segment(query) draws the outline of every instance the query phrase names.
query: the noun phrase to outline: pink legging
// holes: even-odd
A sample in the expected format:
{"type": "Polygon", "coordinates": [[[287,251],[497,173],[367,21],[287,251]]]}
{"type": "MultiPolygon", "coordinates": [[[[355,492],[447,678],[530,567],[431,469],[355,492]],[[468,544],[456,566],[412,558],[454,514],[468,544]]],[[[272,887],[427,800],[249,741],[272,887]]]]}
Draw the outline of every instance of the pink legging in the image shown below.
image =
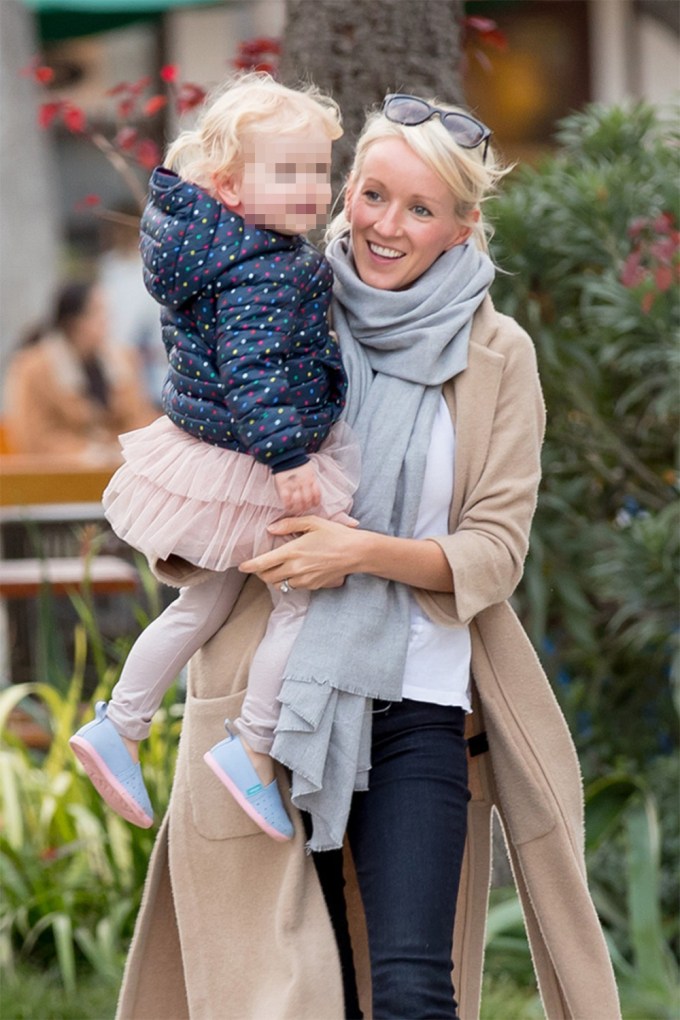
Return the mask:
{"type": "MultiPolygon", "coordinates": [[[[165,694],[181,670],[197,650],[214,635],[229,615],[239,595],[245,579],[235,568],[222,573],[216,573],[197,585],[181,589],[178,597],[144,630],[131,649],[109,703],[108,716],[121,734],[132,740],[141,740],[148,736],[151,721],[165,694]]],[[[254,750],[269,754],[278,717],[278,696],[286,663],[296,636],[299,632],[309,601],[309,591],[291,590],[285,595],[276,588],[269,588],[274,606],[265,633],[252,661],[247,690],[240,717],[235,723],[240,733],[254,750]]]]}

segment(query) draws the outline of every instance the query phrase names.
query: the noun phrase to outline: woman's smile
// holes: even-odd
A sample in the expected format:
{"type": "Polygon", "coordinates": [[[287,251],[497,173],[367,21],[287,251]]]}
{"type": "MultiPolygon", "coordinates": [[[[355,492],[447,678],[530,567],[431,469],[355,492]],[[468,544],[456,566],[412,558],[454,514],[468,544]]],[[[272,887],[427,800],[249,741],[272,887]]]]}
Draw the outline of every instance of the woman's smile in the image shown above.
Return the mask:
{"type": "Polygon", "coordinates": [[[372,254],[378,257],[392,260],[402,258],[404,253],[396,250],[379,245],[374,243],[368,242],[368,247],[372,254]]]}

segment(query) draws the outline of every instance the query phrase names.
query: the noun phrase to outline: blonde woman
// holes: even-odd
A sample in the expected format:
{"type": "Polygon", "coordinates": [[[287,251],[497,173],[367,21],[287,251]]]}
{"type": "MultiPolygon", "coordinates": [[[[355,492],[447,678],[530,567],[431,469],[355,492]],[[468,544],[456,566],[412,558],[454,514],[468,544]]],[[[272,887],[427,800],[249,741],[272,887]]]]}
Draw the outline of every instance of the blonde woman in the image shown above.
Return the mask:
{"type": "MultiPolygon", "coordinates": [[[[339,351],[327,325],[332,277],[328,264],[302,235],[323,220],[329,208],[331,145],[341,132],[337,106],[315,89],[291,90],[263,75],[240,76],[206,104],[196,130],[183,132],[167,153],[168,166],[155,169],[141,227],[146,286],[160,305],[169,370],[163,392],[164,416],[145,429],[122,436],[124,462],[102,497],[107,517],[117,534],[146,555],[159,579],[182,586],[180,595],[142,634],[131,651],[109,702],[97,704],[95,720],[83,726],[69,742],[102,796],[113,809],[141,828],[152,825],[153,813],[140,769],[138,743],[148,735],[152,717],[179,670],[226,619],[243,585],[240,561],[273,546],[267,525],[281,516],[313,511],[347,521],[357,474],[358,454],[339,420],[344,404],[346,382],[339,351]],[[176,579],[189,566],[191,578],[176,579]]],[[[309,597],[282,580],[271,593],[276,608],[252,671],[250,697],[224,739],[204,754],[206,763],[252,819],[276,841],[289,840],[294,832],[280,797],[269,752],[278,713],[277,694],[288,650],[300,625],[309,597]]]]}
{"type": "Polygon", "coordinates": [[[487,253],[481,204],[500,176],[489,142],[490,130],[467,113],[432,99],[393,93],[366,123],[326,254],[335,272],[333,318],[349,380],[347,419],[362,447],[362,475],[353,506],[357,529],[308,515],[271,525],[274,535],[297,537],[240,567],[274,587],[283,582],[315,592],[287,665],[272,756],[292,771],[292,803],[303,811],[295,841],[278,857],[233,815],[216,819],[214,790],[195,791],[195,756],[212,738],[221,717],[239,704],[248,663],[267,613],[266,588],[249,583],[227,624],[192,663],[183,744],[169,816],[154,857],[120,1006],[126,1020],[157,1014],[322,1020],[371,1015],[375,1020],[474,1017],[478,1014],[489,872],[489,829],[492,806],[501,812],[546,1011],[550,1017],[613,1020],[620,1014],[609,958],[584,875],[580,774],[569,733],[528,639],[507,601],[521,578],[538,487],[544,410],[532,341],[514,321],[496,312],[488,293],[495,272],[487,253]],[[182,975],[158,997],[149,975],[170,972],[182,975]],[[205,942],[193,943],[197,924],[220,934],[205,958],[205,942]],[[323,893],[302,850],[306,839],[315,859],[323,893]],[[344,874],[340,847],[344,842],[354,865],[344,874]]]}

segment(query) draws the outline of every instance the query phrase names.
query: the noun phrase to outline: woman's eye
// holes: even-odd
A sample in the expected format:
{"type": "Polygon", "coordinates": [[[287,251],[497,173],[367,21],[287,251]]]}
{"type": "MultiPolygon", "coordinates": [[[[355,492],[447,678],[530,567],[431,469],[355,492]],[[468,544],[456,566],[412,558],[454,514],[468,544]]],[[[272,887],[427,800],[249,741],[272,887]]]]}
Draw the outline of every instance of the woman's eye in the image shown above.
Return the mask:
{"type": "Polygon", "coordinates": [[[380,193],[370,190],[365,190],[362,195],[369,201],[380,201],[381,197],[380,193]]]}
{"type": "Polygon", "coordinates": [[[419,217],[426,218],[431,216],[430,210],[425,207],[421,205],[417,205],[412,208],[412,211],[419,217]]]}

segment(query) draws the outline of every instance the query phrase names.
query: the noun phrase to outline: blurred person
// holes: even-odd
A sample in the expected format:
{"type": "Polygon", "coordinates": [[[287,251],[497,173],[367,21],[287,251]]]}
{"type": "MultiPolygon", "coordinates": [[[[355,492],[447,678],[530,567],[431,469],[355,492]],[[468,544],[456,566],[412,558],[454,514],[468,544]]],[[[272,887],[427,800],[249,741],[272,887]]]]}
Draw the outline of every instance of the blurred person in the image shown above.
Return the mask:
{"type": "Polygon", "coordinates": [[[13,453],[67,455],[89,462],[119,459],[118,434],[148,424],[155,414],[140,382],[141,368],[135,353],[111,342],[105,294],[96,282],[77,281],[65,284],[57,295],[51,321],[28,334],[10,362],[5,380],[5,417],[9,448],[13,453]]]}
{"type": "Polygon", "coordinates": [[[144,285],[142,264],[139,248],[139,212],[135,217],[133,207],[121,206],[113,212],[117,219],[106,222],[105,240],[108,246],[98,261],[98,279],[106,295],[112,336],[116,342],[137,351],[142,367],[142,379],[148,399],[160,409],[162,388],[167,372],[167,361],[161,338],[161,328],[158,306],[144,285]]]}
{"type": "MultiPolygon", "coordinates": [[[[162,398],[166,415],[146,428],[121,438],[125,460],[102,496],[106,515],[117,535],[146,555],[155,575],[175,585],[178,570],[192,569],[192,583],[183,581],[179,597],[146,628],[133,647],[109,702],[96,705],[95,717],[70,740],[73,749],[108,805],[137,826],[150,827],[154,817],[139,765],[138,743],[148,735],[152,718],[179,671],[227,618],[246,579],[236,568],[246,558],[271,549],[275,542],[267,527],[281,517],[310,512],[346,523],[358,477],[358,447],[340,417],[345,403],[346,380],[337,343],[327,324],[333,274],[323,256],[302,235],[327,215],[331,195],[329,179],[332,141],[342,134],[337,106],[315,88],[292,90],[263,75],[240,76],[207,102],[196,130],[182,132],[151,179],[149,200],[142,219],[142,251],[147,285],[162,309],[163,337],[171,364],[162,398]]],[[[274,612],[249,675],[248,696],[239,717],[226,725],[229,735],[205,753],[205,761],[244,810],[273,840],[291,840],[294,829],[282,803],[269,754],[278,715],[277,696],[288,652],[302,624],[309,597],[282,580],[270,589],[274,612]]]]}

